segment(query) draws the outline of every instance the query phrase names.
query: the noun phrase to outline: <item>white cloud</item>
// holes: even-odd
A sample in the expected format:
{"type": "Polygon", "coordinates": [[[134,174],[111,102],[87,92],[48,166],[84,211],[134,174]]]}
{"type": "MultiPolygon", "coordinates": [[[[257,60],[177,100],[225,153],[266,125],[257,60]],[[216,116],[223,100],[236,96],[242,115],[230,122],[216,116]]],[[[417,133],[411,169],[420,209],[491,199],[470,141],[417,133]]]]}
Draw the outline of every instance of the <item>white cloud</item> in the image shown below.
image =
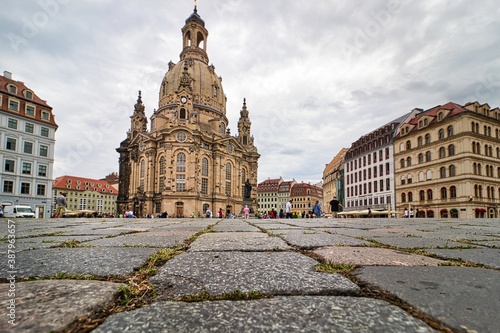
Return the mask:
{"type": "MultiPolygon", "coordinates": [[[[432,1],[419,2],[404,0],[351,1],[216,0],[199,2],[199,12],[209,32],[208,55],[223,79],[224,91],[228,97],[227,114],[234,134],[244,96],[246,97],[257,147],[262,156],[259,162],[259,180],[280,177],[315,182],[321,179],[323,168],[342,147],[347,147],[361,136],[417,107],[425,109],[452,101],[459,103],[475,100],[495,106],[500,106],[500,58],[499,9],[495,1],[432,1]]],[[[193,2],[152,0],[145,2],[43,0],[3,1],[0,7],[0,50],[3,60],[1,69],[12,71],[15,79],[22,80],[53,107],[57,122],[55,176],[67,174],[98,178],[118,169],[118,155],[114,150],[126,136],[138,89],[142,91],[148,117],[157,106],[159,85],[170,60],[177,62],[182,44],[180,30],[193,8],[193,2]]]]}

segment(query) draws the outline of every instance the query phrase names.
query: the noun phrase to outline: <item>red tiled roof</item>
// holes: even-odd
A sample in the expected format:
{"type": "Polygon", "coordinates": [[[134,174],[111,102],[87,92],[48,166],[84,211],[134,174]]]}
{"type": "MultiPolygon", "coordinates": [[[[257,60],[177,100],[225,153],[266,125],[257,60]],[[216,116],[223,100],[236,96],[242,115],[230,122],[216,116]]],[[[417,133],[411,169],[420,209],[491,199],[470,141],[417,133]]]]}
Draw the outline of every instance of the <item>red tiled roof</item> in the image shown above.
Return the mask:
{"type": "MultiPolygon", "coordinates": [[[[469,111],[464,107],[458,104],[451,102],[446,103],[448,104],[443,105],[439,105],[420,113],[415,117],[408,122],[407,124],[418,125],[419,120],[423,117],[431,117],[429,124],[431,124],[437,121],[437,116],[439,111],[444,110],[449,111],[445,117],[449,117],[463,112],[469,111]]],[[[418,128],[417,126],[413,128],[418,128]]]]}
{"type": "Polygon", "coordinates": [[[52,107],[49,106],[46,101],[41,99],[34,91],[29,88],[22,82],[7,78],[4,76],[0,75],[0,93],[4,96],[0,105],[0,110],[9,113],[46,123],[53,125],[57,127],[54,117],[52,113],[52,107]],[[8,98],[4,98],[7,97],[13,97],[20,100],[19,110],[18,112],[10,110],[8,107],[8,98]],[[36,111],[35,117],[29,116],[25,114],[25,104],[26,102],[34,104],[37,108],[37,112],[36,111]],[[45,120],[41,118],[41,114],[38,110],[42,110],[46,111],[50,113],[50,120],[45,120]],[[17,91],[15,94],[10,92],[8,88],[9,83],[17,87],[17,91]],[[24,91],[30,91],[32,94],[32,99],[25,98],[24,91]]]}
{"type": "Polygon", "coordinates": [[[55,178],[53,185],[53,189],[63,190],[86,191],[94,191],[99,193],[108,194],[113,194],[117,195],[118,191],[110,184],[104,180],[93,179],[66,175],[55,178]]]}
{"type": "Polygon", "coordinates": [[[281,177],[277,179],[268,179],[258,184],[258,191],[263,192],[269,191],[270,192],[274,192],[278,191],[279,186],[282,181],[281,177]]]}

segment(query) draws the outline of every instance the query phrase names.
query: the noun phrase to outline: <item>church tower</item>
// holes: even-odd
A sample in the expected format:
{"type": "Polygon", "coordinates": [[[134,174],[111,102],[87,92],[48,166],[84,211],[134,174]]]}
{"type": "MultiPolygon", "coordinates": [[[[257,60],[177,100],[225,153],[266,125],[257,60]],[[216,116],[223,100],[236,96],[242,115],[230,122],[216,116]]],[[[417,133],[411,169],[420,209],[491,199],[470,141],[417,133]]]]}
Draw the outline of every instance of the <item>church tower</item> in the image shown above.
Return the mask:
{"type": "Polygon", "coordinates": [[[249,119],[249,113],[247,109],[246,103],[246,99],[244,99],[243,104],[242,110],[240,112],[240,117],[238,123],[238,138],[240,143],[244,146],[253,146],[253,135],[252,137],[250,133],[251,127],[251,123],[249,119]]]}
{"type": "Polygon", "coordinates": [[[247,189],[256,188],[259,155],[250,132],[251,123],[245,100],[241,112],[236,136],[231,135],[226,110],[226,98],[222,85],[222,78],[216,74],[215,66],[209,63],[207,48],[208,31],[195,6],[194,12],[187,18],[182,29],[182,48],[178,63],[170,62],[160,85],[158,108],[154,110],[150,118],[150,131],[140,91],[131,120],[131,127],[126,138],[117,149],[120,155],[120,180],[118,202],[118,211],[133,210],[137,216],[167,212],[171,216],[202,216],[206,210],[216,211],[222,208],[225,213],[239,213],[245,204],[257,205],[256,192],[247,189]]]}
{"type": "Polygon", "coordinates": [[[147,118],[145,114],[145,108],[143,102],[142,103],[141,91],[139,91],[138,96],[137,102],[134,107],[134,111],[131,117],[131,126],[132,138],[136,137],[140,133],[147,133],[147,126],[148,122],[147,118]]]}

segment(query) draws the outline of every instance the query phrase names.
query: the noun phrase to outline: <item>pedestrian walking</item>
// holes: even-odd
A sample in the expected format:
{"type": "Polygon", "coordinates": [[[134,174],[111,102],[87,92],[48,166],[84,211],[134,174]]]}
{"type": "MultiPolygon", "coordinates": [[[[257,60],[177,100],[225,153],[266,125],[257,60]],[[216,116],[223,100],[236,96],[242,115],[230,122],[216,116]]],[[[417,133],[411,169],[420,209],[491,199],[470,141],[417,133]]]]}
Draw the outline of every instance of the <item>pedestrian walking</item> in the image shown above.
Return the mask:
{"type": "Polygon", "coordinates": [[[336,196],[334,196],[332,200],[329,203],[331,208],[332,216],[333,217],[337,217],[339,210],[340,212],[340,207],[343,207],[340,203],[336,196]]]}
{"type": "Polygon", "coordinates": [[[245,205],[245,208],[243,209],[244,215],[244,219],[248,219],[249,217],[250,212],[250,208],[247,206],[249,205],[245,205]]]}
{"type": "Polygon", "coordinates": [[[289,219],[287,218],[292,218],[292,200],[290,199],[286,204],[286,218],[289,219]]]}

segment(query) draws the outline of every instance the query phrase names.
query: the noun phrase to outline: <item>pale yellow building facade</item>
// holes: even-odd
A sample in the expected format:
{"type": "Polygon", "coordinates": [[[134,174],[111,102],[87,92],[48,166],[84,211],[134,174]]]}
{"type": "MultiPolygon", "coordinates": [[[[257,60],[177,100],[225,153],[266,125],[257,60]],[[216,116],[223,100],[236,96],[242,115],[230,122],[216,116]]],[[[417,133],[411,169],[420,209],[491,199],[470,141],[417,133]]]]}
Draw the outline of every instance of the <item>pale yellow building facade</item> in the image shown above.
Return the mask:
{"type": "Polygon", "coordinates": [[[498,217],[498,210],[500,203],[500,111],[498,107],[492,109],[488,104],[470,103],[462,106],[451,102],[416,114],[410,121],[400,127],[394,141],[394,155],[396,194],[396,210],[401,216],[405,208],[409,210],[413,209],[416,216],[426,217],[489,218],[498,217]]]}
{"type": "Polygon", "coordinates": [[[344,205],[343,173],[344,159],[345,155],[348,150],[347,148],[342,148],[332,160],[329,164],[326,165],[323,174],[323,206],[325,212],[331,213],[331,210],[329,206],[329,202],[335,197],[344,205]]]}

